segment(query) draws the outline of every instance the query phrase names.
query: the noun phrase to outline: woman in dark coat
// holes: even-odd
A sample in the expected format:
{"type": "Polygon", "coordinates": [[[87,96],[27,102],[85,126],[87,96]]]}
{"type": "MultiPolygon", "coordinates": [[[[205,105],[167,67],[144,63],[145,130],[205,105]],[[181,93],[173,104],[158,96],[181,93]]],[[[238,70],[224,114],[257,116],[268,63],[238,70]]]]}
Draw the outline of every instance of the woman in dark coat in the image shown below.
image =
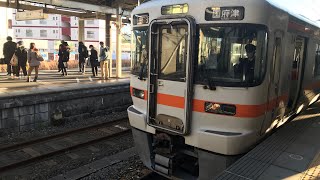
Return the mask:
{"type": "Polygon", "coordinates": [[[98,72],[98,66],[97,68],[98,60],[98,55],[97,50],[92,46],[94,45],[91,45],[89,46],[91,54],[90,55],[90,65],[91,63],[93,77],[96,77],[98,72]]]}
{"type": "Polygon", "coordinates": [[[62,76],[67,76],[68,74],[67,75],[67,70],[66,70],[68,67],[67,63],[69,60],[70,53],[70,49],[68,43],[66,42],[65,41],[61,50],[62,52],[61,51],[62,55],[61,53],[62,57],[61,55],[62,59],[60,63],[59,61],[60,64],[60,67],[62,71],[62,76]]]}
{"type": "Polygon", "coordinates": [[[27,72],[26,67],[28,55],[27,54],[27,49],[23,46],[23,42],[21,41],[18,42],[18,47],[16,51],[16,55],[18,59],[18,64],[16,72],[16,76],[19,77],[20,71],[20,69],[22,69],[24,77],[25,76],[27,76],[27,72]]]}
{"type": "Polygon", "coordinates": [[[79,42],[78,52],[79,54],[79,72],[82,72],[83,75],[85,71],[85,66],[86,58],[88,58],[88,52],[87,48],[84,44],[83,42],[79,42]]]}

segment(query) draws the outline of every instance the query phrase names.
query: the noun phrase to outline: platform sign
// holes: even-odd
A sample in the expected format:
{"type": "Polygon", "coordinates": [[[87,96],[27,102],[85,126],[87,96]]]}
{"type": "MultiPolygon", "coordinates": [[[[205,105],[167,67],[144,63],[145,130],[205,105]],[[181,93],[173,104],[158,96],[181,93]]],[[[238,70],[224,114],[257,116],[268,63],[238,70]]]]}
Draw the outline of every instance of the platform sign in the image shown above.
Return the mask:
{"type": "Polygon", "coordinates": [[[42,9],[40,10],[29,11],[17,12],[16,15],[16,20],[18,21],[29,20],[46,19],[48,18],[48,14],[44,13],[44,10],[42,9]]]}

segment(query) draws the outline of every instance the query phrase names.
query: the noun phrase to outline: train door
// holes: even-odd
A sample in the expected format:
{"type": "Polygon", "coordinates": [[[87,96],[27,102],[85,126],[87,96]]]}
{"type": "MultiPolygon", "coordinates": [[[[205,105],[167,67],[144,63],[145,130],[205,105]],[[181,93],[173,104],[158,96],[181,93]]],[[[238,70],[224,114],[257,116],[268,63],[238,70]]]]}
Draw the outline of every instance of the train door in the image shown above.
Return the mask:
{"type": "Polygon", "coordinates": [[[278,119],[281,115],[280,110],[282,108],[280,103],[279,102],[279,96],[281,96],[280,87],[279,80],[280,82],[281,70],[282,49],[282,39],[283,33],[279,32],[278,30],[275,34],[274,45],[272,54],[272,58],[271,69],[269,79],[270,79],[268,89],[268,104],[267,109],[271,110],[271,115],[265,117],[265,119],[261,131],[262,134],[270,127],[274,120],[278,119]]]}
{"type": "Polygon", "coordinates": [[[150,63],[149,67],[150,71],[149,76],[148,117],[148,124],[159,129],[180,134],[185,134],[188,132],[189,118],[191,112],[192,90],[192,82],[191,78],[192,70],[192,63],[189,57],[190,33],[190,24],[188,20],[184,19],[174,19],[170,20],[157,20],[152,22],[150,26],[150,63]]]}
{"type": "Polygon", "coordinates": [[[295,109],[298,101],[302,83],[304,70],[303,72],[305,62],[306,46],[306,38],[300,36],[296,36],[295,40],[294,53],[292,61],[291,73],[290,84],[289,94],[288,105],[288,110],[291,111],[295,109]]]}

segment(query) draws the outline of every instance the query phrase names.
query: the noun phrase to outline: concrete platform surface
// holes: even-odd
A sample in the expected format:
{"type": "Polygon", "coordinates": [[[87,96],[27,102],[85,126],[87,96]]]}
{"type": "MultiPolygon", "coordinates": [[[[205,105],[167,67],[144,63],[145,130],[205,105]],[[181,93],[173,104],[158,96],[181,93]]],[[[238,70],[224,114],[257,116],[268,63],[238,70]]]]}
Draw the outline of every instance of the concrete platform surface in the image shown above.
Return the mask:
{"type": "Polygon", "coordinates": [[[320,103],[318,102],[308,109],[295,119],[278,130],[248,153],[223,172],[217,179],[222,180],[278,180],[282,179],[291,180],[313,180],[320,179],[320,103]]]}
{"type": "MultiPolygon", "coordinates": [[[[129,78],[129,71],[124,71],[122,78],[116,78],[112,77],[107,80],[101,80],[100,76],[96,77],[92,77],[91,71],[87,68],[86,74],[81,74],[76,69],[68,71],[68,76],[61,77],[61,73],[59,73],[55,70],[43,70],[39,72],[39,77],[37,82],[26,82],[26,77],[15,78],[7,76],[6,77],[6,73],[0,73],[0,99],[3,98],[15,96],[26,95],[41,93],[47,93],[60,91],[90,88],[104,86],[108,84],[112,84],[124,82],[129,83],[128,76],[129,78]]],[[[31,80],[33,79],[33,75],[31,76],[31,80]]],[[[113,75],[116,73],[114,71],[113,75]]]]}

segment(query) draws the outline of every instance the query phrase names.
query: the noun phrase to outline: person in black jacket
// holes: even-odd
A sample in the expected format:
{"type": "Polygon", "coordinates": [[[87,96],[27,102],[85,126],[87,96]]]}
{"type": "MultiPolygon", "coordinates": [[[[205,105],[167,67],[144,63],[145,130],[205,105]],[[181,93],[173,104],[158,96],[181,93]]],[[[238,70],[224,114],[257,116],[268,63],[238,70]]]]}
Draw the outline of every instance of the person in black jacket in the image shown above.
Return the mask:
{"type": "Polygon", "coordinates": [[[59,73],[62,69],[63,63],[62,65],[63,61],[62,63],[63,54],[64,53],[62,53],[65,48],[64,44],[64,40],[61,40],[61,45],[60,43],[59,48],[58,57],[59,55],[58,64],[58,71],[59,73]]]}
{"type": "Polygon", "coordinates": [[[23,42],[19,40],[18,45],[16,52],[16,56],[18,57],[18,65],[16,71],[16,76],[19,77],[20,69],[22,69],[24,77],[25,76],[27,76],[26,63],[27,65],[27,49],[23,46],[23,42]]]}
{"type": "Polygon", "coordinates": [[[85,69],[84,67],[86,59],[87,57],[88,59],[88,52],[87,48],[84,44],[83,42],[79,42],[78,52],[79,54],[79,72],[82,72],[83,75],[85,73],[85,69]]]}
{"type": "Polygon", "coordinates": [[[93,77],[96,77],[98,72],[97,64],[99,63],[98,60],[98,53],[96,49],[95,49],[93,45],[90,45],[89,48],[91,50],[90,59],[90,65],[91,63],[93,77]]]}
{"type": "Polygon", "coordinates": [[[10,36],[7,37],[7,41],[8,42],[4,43],[3,48],[3,53],[5,60],[5,61],[7,65],[7,72],[10,77],[13,72],[14,74],[12,67],[10,63],[11,59],[13,56],[17,47],[17,44],[14,42],[12,42],[12,37],[10,36]]]}
{"type": "Polygon", "coordinates": [[[240,58],[239,63],[235,69],[236,70],[236,74],[238,77],[239,78],[246,82],[252,83],[253,81],[254,83],[254,74],[255,62],[255,58],[256,46],[252,44],[247,44],[245,47],[247,58],[240,58]]]}
{"type": "Polygon", "coordinates": [[[62,76],[66,76],[68,75],[67,72],[68,65],[67,63],[69,60],[70,53],[70,49],[68,43],[66,42],[63,43],[62,56],[62,63],[60,65],[62,72],[62,76]]]}

